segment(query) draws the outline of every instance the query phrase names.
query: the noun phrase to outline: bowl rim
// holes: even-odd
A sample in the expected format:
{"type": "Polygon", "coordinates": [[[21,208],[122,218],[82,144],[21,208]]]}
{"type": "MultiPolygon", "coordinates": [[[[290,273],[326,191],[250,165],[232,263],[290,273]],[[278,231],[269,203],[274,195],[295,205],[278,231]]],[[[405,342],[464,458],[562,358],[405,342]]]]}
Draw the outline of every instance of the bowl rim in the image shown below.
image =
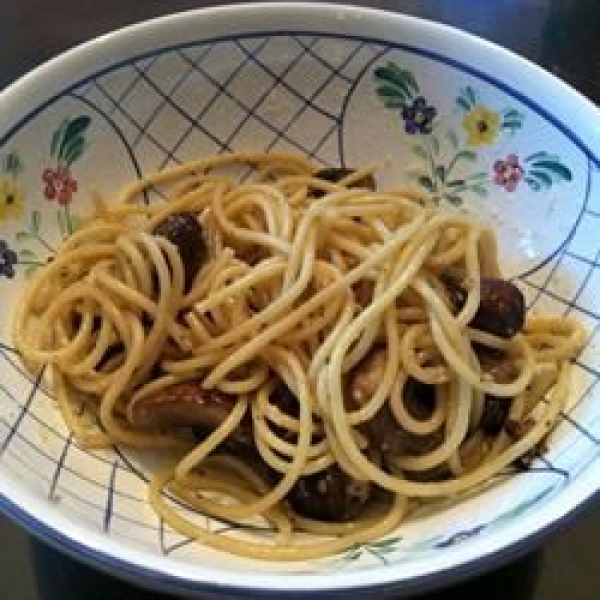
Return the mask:
{"type": "MultiPolygon", "coordinates": [[[[600,465],[591,463],[573,484],[540,508],[535,525],[519,520],[507,526],[482,548],[450,548],[442,558],[426,559],[435,568],[417,570],[417,574],[397,577],[403,565],[381,566],[366,571],[326,573],[252,573],[245,571],[239,581],[231,581],[235,571],[215,566],[210,568],[156,555],[123,544],[71,521],[59,512],[46,521],[37,515],[48,513],[47,504],[40,498],[32,498],[24,486],[0,494],[0,510],[23,525],[30,532],[76,558],[94,565],[112,574],[119,574],[140,584],[167,591],[176,590],[186,594],[208,591],[265,595],[269,593],[299,593],[321,592],[336,593],[370,591],[389,586],[402,586],[401,593],[411,593],[441,586],[471,574],[492,568],[523,552],[566,523],[595,498],[600,465]]],[[[96,65],[103,56],[112,56],[119,44],[126,48],[128,57],[140,58],[130,48],[138,37],[147,38],[158,29],[163,32],[185,25],[186,21],[230,19],[251,13],[260,17],[277,15],[311,20],[318,14],[321,20],[330,19],[321,28],[323,33],[338,20],[353,20],[358,29],[367,30],[370,24],[382,29],[385,21],[391,36],[393,29],[405,27],[422,33],[448,36],[466,46],[504,61],[556,90],[558,94],[577,104],[581,112],[598,119],[600,112],[591,101],[553,75],[526,59],[493,43],[450,26],[403,14],[356,6],[302,2],[276,2],[272,3],[251,3],[195,9],[151,19],[110,32],[70,49],[38,67],[0,92],[0,105],[15,102],[29,98],[23,106],[36,106],[39,112],[55,100],[59,93],[47,95],[46,89],[53,90],[52,78],[55,73],[90,69],[98,76],[96,65]],[[32,91],[42,91],[44,100],[41,104],[31,100],[32,91]]],[[[600,164],[596,147],[600,148],[600,127],[596,132],[598,143],[590,147],[574,132],[580,148],[598,168],[600,164]]],[[[0,146],[18,125],[0,117],[0,131],[8,131],[0,140],[0,146]]],[[[383,36],[373,36],[373,40],[397,43],[383,36]]],[[[265,34],[271,31],[266,24],[262,29],[265,34]]],[[[10,480],[0,470],[0,479],[10,480]]],[[[24,111],[28,119],[34,115],[30,111],[24,111]]],[[[66,86],[58,85],[61,94],[66,86]]],[[[153,52],[164,47],[155,46],[153,52]]]]}

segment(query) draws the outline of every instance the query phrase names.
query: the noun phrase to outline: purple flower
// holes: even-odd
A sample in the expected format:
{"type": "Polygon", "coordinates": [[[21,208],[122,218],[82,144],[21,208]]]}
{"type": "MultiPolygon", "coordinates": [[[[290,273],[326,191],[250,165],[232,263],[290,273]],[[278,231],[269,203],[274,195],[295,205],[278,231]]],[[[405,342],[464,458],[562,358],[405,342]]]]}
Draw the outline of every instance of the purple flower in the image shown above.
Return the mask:
{"type": "Polygon", "coordinates": [[[13,278],[15,273],[14,266],[18,260],[17,254],[11,249],[7,245],[6,241],[0,239],[0,275],[9,278],[13,278]]]}
{"type": "Polygon", "coordinates": [[[405,131],[410,134],[420,133],[425,134],[431,133],[431,125],[437,113],[436,109],[432,106],[428,106],[424,97],[417,97],[413,102],[412,106],[405,106],[402,110],[402,117],[405,123],[405,131]]]}
{"type": "Polygon", "coordinates": [[[507,192],[512,192],[517,188],[519,181],[523,178],[524,171],[522,167],[519,163],[518,158],[515,154],[509,154],[505,160],[498,160],[493,164],[494,178],[494,183],[503,187],[507,192]]]}

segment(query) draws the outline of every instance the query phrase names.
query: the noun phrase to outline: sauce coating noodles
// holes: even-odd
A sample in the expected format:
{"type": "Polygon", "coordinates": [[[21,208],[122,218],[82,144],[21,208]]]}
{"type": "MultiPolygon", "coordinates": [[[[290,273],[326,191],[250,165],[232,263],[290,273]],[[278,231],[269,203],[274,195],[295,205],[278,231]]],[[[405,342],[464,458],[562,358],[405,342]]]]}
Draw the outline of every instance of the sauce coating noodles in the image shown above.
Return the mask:
{"type": "Polygon", "coordinates": [[[15,311],[13,333],[16,346],[32,371],[47,363],[62,415],[81,446],[93,448],[121,444],[179,457],[153,474],[149,498],[154,509],[171,527],[209,546],[240,555],[271,560],[301,560],[329,555],[395,531],[415,501],[455,494],[486,481],[537,446],[553,426],[569,392],[569,362],[583,345],[584,330],[569,317],[529,316],[524,324],[497,329],[505,308],[520,304],[517,289],[500,279],[494,233],[473,218],[439,209],[431,200],[410,190],[380,191],[369,189],[370,171],[344,171],[336,181],[322,177],[316,167],[301,158],[284,155],[223,155],[185,164],[132,183],[111,204],[96,196],[94,214],[60,247],[53,261],[34,276],[15,311]],[[273,536],[247,539],[213,532],[189,517],[188,508],[230,523],[253,523],[273,531],[273,536]],[[177,218],[189,235],[202,235],[202,255],[190,272],[184,241],[160,232],[177,218]],[[500,292],[512,295],[509,302],[498,302],[499,314],[485,315],[486,302],[501,299],[500,292]],[[336,493],[348,511],[342,519],[328,503],[336,493]],[[145,204],[144,195],[158,190],[165,200],[145,204]]]}

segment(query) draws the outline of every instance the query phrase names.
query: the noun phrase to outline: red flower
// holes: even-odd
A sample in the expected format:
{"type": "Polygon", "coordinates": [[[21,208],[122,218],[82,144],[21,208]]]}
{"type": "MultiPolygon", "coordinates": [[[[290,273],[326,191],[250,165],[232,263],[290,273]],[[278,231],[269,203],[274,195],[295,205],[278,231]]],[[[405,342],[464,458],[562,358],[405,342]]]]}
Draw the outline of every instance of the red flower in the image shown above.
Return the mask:
{"type": "Polygon", "coordinates": [[[514,154],[509,154],[505,160],[499,160],[495,162],[493,167],[494,173],[494,183],[505,188],[506,191],[513,192],[517,187],[524,174],[524,171],[518,161],[518,157],[514,154]]]}
{"type": "Polygon", "coordinates": [[[42,176],[42,180],[44,184],[44,196],[50,201],[56,200],[62,205],[68,205],[72,200],[72,196],[77,190],[77,181],[72,177],[68,166],[59,165],[56,170],[48,168],[43,171],[42,176]]]}

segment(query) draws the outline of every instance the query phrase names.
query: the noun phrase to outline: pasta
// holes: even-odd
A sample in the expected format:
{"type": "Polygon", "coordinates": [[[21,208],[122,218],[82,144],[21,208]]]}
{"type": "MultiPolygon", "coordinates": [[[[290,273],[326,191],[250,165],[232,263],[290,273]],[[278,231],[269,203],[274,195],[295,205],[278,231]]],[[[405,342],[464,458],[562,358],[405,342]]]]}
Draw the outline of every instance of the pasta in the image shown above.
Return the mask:
{"type": "Polygon", "coordinates": [[[94,213],[62,244],[52,262],[38,272],[26,288],[13,317],[13,338],[28,367],[35,371],[47,364],[63,418],[82,447],[95,448],[118,444],[151,449],[165,458],[148,488],[152,508],[175,529],[211,547],[253,558],[289,561],[326,556],[391,533],[419,501],[456,494],[487,481],[516,460],[534,451],[553,427],[569,392],[570,361],[581,349],[585,335],[580,325],[569,317],[533,316],[526,318],[519,289],[501,278],[493,232],[473,218],[439,209],[431,199],[410,189],[377,191],[370,170],[319,169],[304,159],[287,155],[228,155],[202,159],[165,170],[130,184],[110,204],[96,193],[94,213]],[[234,525],[232,534],[214,533],[189,515],[194,511],[234,525]],[[242,537],[235,527],[271,531],[271,536],[242,537]]]}

